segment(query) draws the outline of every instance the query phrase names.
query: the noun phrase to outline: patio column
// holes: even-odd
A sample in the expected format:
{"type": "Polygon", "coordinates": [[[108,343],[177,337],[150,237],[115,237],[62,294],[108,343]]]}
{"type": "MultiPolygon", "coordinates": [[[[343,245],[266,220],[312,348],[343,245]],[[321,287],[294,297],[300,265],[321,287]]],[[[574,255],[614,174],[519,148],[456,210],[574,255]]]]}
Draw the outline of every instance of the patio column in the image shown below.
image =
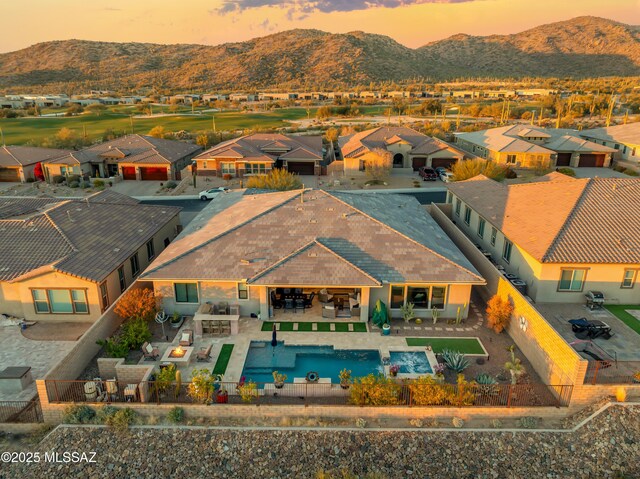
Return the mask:
{"type": "Polygon", "coordinates": [[[370,292],[370,288],[361,288],[360,309],[361,307],[360,319],[363,323],[368,321],[369,312],[370,292]]]}
{"type": "Polygon", "coordinates": [[[269,312],[268,291],[268,287],[264,286],[259,288],[260,312],[260,316],[262,320],[269,320],[269,312]]]}

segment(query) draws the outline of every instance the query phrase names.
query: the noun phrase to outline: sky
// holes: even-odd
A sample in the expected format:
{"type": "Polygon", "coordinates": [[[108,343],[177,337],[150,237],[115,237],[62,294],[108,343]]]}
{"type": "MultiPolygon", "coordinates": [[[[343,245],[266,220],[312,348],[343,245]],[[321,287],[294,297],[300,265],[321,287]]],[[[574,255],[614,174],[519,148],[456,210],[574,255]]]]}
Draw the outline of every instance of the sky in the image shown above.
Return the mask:
{"type": "Polygon", "coordinates": [[[406,46],[415,47],[459,33],[478,35],[516,33],[538,25],[585,15],[600,16],[630,24],[640,25],[640,0],[180,0],[0,0],[0,10],[5,19],[23,19],[3,23],[0,29],[0,52],[14,51],[42,41],[71,39],[128,42],[219,44],[244,40],[294,28],[311,28],[338,33],[358,30],[387,35],[406,46]]]}

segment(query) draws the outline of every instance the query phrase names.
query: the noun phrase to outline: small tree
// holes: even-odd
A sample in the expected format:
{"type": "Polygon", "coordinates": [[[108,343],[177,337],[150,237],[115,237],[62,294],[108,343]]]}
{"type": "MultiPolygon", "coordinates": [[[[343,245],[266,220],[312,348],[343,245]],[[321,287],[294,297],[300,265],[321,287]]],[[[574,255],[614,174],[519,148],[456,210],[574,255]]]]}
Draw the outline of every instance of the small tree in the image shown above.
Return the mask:
{"type": "Polygon", "coordinates": [[[376,181],[382,181],[389,177],[392,166],[392,153],[384,149],[378,148],[379,149],[374,149],[368,157],[365,163],[365,172],[367,176],[376,181]]]}
{"type": "Polygon", "coordinates": [[[153,291],[149,288],[138,288],[127,291],[119,300],[114,310],[119,316],[125,319],[142,319],[148,321],[152,320],[159,309],[160,297],[155,295],[153,291]]]}
{"type": "Polygon", "coordinates": [[[505,299],[498,295],[494,295],[487,304],[486,313],[487,311],[487,325],[497,333],[502,332],[509,324],[513,311],[513,306],[509,300],[505,299]]]}
{"type": "Polygon", "coordinates": [[[330,143],[334,143],[338,141],[339,134],[338,130],[335,128],[329,128],[325,133],[325,137],[330,143]]]}
{"type": "Polygon", "coordinates": [[[92,113],[97,115],[98,116],[108,108],[105,105],[99,103],[88,105],[86,109],[92,113]]]}
{"type": "Polygon", "coordinates": [[[158,138],[165,138],[165,137],[167,133],[164,127],[159,125],[154,127],[150,130],[148,134],[153,137],[158,138]]]}
{"type": "Polygon", "coordinates": [[[283,169],[274,169],[266,175],[251,176],[247,182],[247,188],[252,188],[267,189],[281,191],[285,191],[299,189],[303,186],[299,179],[298,175],[289,172],[283,169]]]}
{"type": "Polygon", "coordinates": [[[481,174],[497,181],[503,181],[505,173],[505,168],[492,161],[481,159],[470,160],[458,161],[453,165],[452,170],[455,180],[458,181],[469,179],[481,174]]]}

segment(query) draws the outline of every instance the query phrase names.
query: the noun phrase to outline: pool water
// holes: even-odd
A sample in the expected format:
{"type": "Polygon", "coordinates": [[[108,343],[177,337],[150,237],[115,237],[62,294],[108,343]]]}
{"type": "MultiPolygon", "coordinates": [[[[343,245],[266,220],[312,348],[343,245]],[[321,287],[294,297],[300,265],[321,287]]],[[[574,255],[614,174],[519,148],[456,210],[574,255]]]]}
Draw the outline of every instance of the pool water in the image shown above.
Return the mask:
{"type": "Polygon", "coordinates": [[[261,383],[268,383],[273,382],[272,372],[277,370],[281,374],[287,374],[287,382],[293,382],[294,377],[304,378],[311,371],[317,372],[321,378],[331,378],[332,383],[339,383],[339,372],[343,369],[351,370],[352,378],[364,376],[372,373],[378,374],[383,372],[380,354],[378,350],[337,350],[330,346],[288,346],[279,341],[276,347],[271,346],[271,342],[252,341],[245,362],[242,374],[246,379],[261,383]]]}
{"type": "Polygon", "coordinates": [[[433,372],[431,365],[425,353],[420,351],[414,351],[398,352],[390,351],[390,364],[400,366],[399,373],[410,374],[432,374],[433,372]]]}

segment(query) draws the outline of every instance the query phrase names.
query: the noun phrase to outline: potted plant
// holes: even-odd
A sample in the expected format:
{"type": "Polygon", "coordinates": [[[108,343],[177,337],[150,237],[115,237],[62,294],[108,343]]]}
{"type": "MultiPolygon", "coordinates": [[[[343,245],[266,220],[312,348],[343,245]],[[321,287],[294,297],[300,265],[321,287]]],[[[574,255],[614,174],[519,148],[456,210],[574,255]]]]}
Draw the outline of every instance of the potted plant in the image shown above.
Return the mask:
{"type": "Polygon", "coordinates": [[[285,382],[287,378],[287,375],[277,373],[279,372],[277,371],[273,371],[272,376],[273,374],[274,383],[275,387],[279,389],[283,388],[285,382]]]}
{"type": "Polygon", "coordinates": [[[342,370],[341,370],[339,374],[340,385],[342,389],[346,389],[345,390],[349,388],[351,384],[351,370],[347,370],[346,368],[342,370]]]}
{"type": "Polygon", "coordinates": [[[390,323],[387,322],[382,325],[382,334],[385,335],[390,335],[390,332],[391,328],[390,323]]]}
{"type": "Polygon", "coordinates": [[[400,369],[400,366],[395,364],[389,367],[389,372],[392,377],[396,377],[400,369]]]}
{"type": "Polygon", "coordinates": [[[315,383],[319,381],[319,375],[318,373],[314,371],[311,371],[307,373],[305,377],[305,380],[310,383],[315,383]]]}
{"type": "Polygon", "coordinates": [[[216,393],[216,403],[220,404],[227,403],[228,403],[228,393],[224,386],[220,385],[216,393]]]}
{"type": "Polygon", "coordinates": [[[179,329],[183,322],[183,316],[182,316],[176,311],[170,319],[170,324],[173,329],[179,329]]]}
{"type": "Polygon", "coordinates": [[[435,378],[437,382],[442,383],[444,382],[444,377],[445,365],[441,363],[438,363],[438,364],[434,366],[433,370],[435,374],[435,378]]]}

